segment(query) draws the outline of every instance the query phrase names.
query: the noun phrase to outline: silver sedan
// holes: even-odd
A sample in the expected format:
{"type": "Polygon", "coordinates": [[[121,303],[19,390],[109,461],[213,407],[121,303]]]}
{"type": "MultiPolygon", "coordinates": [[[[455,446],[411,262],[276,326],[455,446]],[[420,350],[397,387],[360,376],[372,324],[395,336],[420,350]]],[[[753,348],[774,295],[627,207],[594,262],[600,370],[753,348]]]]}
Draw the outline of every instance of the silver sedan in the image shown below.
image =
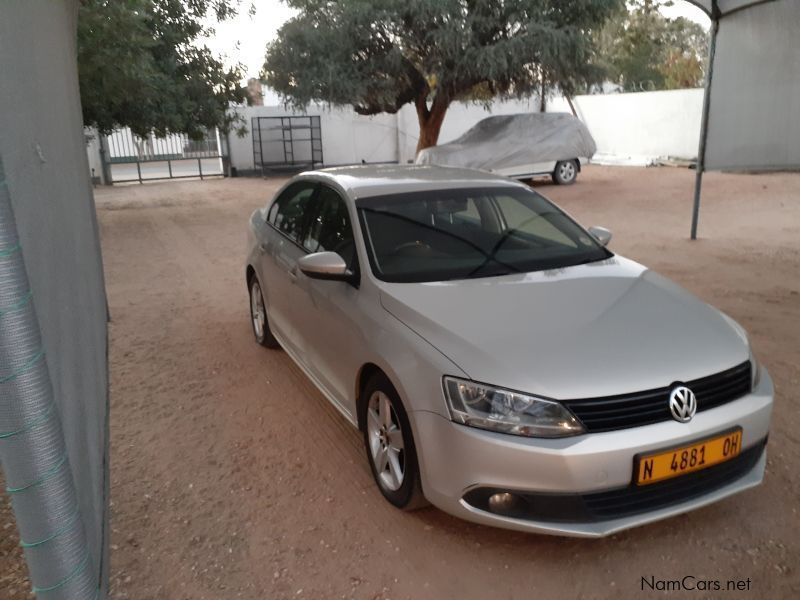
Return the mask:
{"type": "Polygon", "coordinates": [[[759,484],[763,478],[773,393],[771,378],[753,357],[746,333],[732,319],[645,267],[608,250],[611,233],[598,227],[585,230],[564,212],[525,185],[485,173],[436,166],[342,167],[302,174],[289,181],[266,206],[251,215],[246,273],[255,341],[269,348],[283,347],[344,417],[363,432],[366,454],[379,490],[392,505],[409,510],[429,503],[467,520],[513,529],[562,535],[597,537],[695,509],[759,484]]]}

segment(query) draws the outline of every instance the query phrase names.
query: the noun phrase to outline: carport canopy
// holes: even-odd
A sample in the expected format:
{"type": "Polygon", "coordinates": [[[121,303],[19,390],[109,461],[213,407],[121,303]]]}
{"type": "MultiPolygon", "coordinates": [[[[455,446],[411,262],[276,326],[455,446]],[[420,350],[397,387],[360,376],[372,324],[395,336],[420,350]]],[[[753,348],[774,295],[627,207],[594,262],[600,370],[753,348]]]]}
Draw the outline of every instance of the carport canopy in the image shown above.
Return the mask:
{"type": "Polygon", "coordinates": [[[758,4],[763,4],[774,0],[685,0],[688,2],[697,6],[706,12],[712,19],[716,19],[739,10],[758,4]]]}
{"type": "Polygon", "coordinates": [[[712,20],[711,34],[698,156],[691,238],[696,239],[703,171],[710,170],[750,171],[793,170],[800,168],[800,74],[800,45],[796,40],[796,33],[800,28],[800,3],[795,0],[685,0],[706,12],[712,20]]]}

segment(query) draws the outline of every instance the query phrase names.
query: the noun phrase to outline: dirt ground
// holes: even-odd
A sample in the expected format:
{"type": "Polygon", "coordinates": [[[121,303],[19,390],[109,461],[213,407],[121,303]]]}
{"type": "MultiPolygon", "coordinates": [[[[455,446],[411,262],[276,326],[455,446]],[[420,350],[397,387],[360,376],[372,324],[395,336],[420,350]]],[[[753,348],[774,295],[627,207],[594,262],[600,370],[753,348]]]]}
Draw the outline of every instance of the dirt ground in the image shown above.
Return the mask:
{"type": "MultiPolygon", "coordinates": [[[[800,474],[800,175],[707,175],[705,182],[699,242],[688,242],[694,172],[667,168],[618,168],[590,166],[571,188],[539,183],[535,187],[587,225],[605,225],[615,233],[610,249],[653,267],[735,318],[748,329],[757,355],[773,376],[777,391],[766,481],[761,487],[690,514],[595,541],[556,538],[503,531],[460,521],[432,508],[405,514],[385,503],[373,484],[358,433],[338,414],[283,352],[263,349],[252,342],[244,277],[245,228],[249,213],[269,199],[281,180],[239,179],[123,186],[96,191],[111,314],[111,395],[112,597],[138,599],[296,598],[433,599],[625,598],[660,594],[642,588],[642,578],[716,580],[749,580],[749,591],[675,593],[682,597],[800,598],[800,474]]],[[[0,542],[0,570],[11,564],[3,553],[0,542]]]]}

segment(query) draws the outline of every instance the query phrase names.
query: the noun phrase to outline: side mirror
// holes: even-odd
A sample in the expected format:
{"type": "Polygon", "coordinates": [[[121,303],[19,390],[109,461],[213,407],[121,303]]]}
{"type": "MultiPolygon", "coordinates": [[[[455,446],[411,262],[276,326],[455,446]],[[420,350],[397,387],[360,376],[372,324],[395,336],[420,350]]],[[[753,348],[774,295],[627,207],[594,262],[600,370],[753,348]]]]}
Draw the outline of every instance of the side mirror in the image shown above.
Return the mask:
{"type": "Polygon", "coordinates": [[[298,260],[298,268],[307,276],[313,279],[343,281],[351,281],[353,277],[353,273],[348,269],[345,261],[337,252],[318,252],[304,256],[298,260]]]}
{"type": "Polygon", "coordinates": [[[611,239],[613,235],[611,231],[603,227],[593,226],[588,229],[588,231],[597,241],[603,247],[607,246],[611,239]]]}

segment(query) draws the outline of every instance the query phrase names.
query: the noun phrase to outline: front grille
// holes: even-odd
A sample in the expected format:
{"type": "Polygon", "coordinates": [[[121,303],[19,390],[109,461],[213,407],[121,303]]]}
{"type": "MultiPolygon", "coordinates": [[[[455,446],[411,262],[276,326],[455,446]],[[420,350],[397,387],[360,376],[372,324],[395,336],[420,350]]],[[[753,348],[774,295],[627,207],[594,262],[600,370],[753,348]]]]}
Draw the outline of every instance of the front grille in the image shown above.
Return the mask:
{"type": "MultiPolygon", "coordinates": [[[[506,515],[516,518],[549,522],[565,522],[580,523],[599,522],[641,514],[679,504],[710,493],[738,480],[752,470],[763,453],[766,443],[764,439],[729,461],[698,471],[646,486],[638,486],[634,484],[608,491],[585,494],[536,493],[529,494],[513,492],[520,501],[506,515]]],[[[477,508],[489,512],[488,500],[491,495],[506,491],[495,488],[476,488],[465,494],[464,501],[477,508]]]]}
{"type": "MultiPolygon", "coordinates": [[[[584,425],[588,432],[600,432],[642,426],[672,419],[669,407],[669,393],[673,386],[624,395],[562,401],[584,425]]],[[[716,407],[739,398],[751,391],[751,362],[747,361],[740,365],[713,375],[687,382],[683,384],[693,391],[697,400],[697,410],[701,411],[716,407]]]]}

